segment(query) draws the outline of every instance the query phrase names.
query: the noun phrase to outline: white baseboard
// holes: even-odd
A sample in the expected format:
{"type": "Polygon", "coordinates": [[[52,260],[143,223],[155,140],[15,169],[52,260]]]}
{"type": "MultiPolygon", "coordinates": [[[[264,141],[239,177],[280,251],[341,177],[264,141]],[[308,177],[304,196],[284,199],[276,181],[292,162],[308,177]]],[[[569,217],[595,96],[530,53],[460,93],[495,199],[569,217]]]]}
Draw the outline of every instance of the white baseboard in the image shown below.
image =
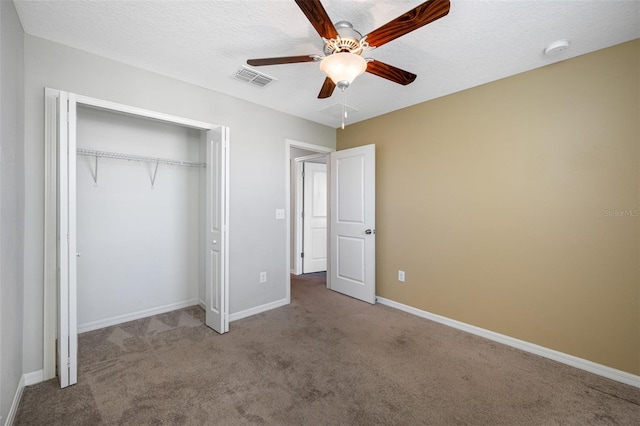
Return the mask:
{"type": "Polygon", "coordinates": [[[25,379],[23,374],[20,380],[17,387],[12,404],[7,415],[4,425],[9,426],[13,425],[13,424],[22,396],[25,385],[25,379]]]}
{"type": "Polygon", "coordinates": [[[86,323],[78,325],[77,329],[78,333],[82,333],[103,328],[114,325],[147,317],[180,309],[199,304],[200,303],[199,299],[191,299],[185,301],[166,305],[158,307],[135,312],[86,323]]]}
{"type": "Polygon", "coordinates": [[[286,298],[279,300],[262,305],[242,311],[229,315],[229,321],[235,321],[264,312],[270,310],[284,306],[288,304],[288,302],[286,298]]]}
{"type": "Polygon", "coordinates": [[[25,373],[23,376],[24,380],[24,384],[25,386],[29,386],[40,383],[44,380],[44,371],[42,370],[38,370],[29,373],[25,373]]]}
{"type": "Polygon", "coordinates": [[[534,354],[619,382],[640,388],[640,376],[635,375],[568,354],[534,344],[478,327],[422,310],[387,299],[377,296],[376,300],[381,304],[398,309],[411,314],[454,328],[534,354]]]}
{"type": "MultiPolygon", "coordinates": [[[[14,398],[11,406],[6,418],[4,425],[6,426],[10,426],[13,424],[23,393],[25,387],[39,383],[43,381],[44,374],[42,370],[32,372],[23,374],[18,384],[14,398]]],[[[1,423],[1,417],[0,419],[0,425],[1,423]]]]}

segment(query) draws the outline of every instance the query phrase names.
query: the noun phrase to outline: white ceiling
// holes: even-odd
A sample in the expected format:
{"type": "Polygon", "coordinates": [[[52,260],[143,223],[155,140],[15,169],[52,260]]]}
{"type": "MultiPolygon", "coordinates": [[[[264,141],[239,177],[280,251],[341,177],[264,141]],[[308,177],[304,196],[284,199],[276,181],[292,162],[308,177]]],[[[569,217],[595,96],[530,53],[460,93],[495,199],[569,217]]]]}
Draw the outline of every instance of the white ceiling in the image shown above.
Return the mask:
{"type": "MultiPolygon", "coordinates": [[[[314,62],[253,68],[278,80],[263,89],[230,78],[250,58],[314,54],[322,54],[323,42],[293,0],[197,0],[90,0],[13,0],[26,33],[50,40],[220,92],[333,127],[340,126],[340,116],[327,113],[324,109],[339,110],[333,106],[344,101],[339,89],[329,99],[316,99],[325,77],[314,62]]],[[[416,82],[404,87],[368,73],[357,78],[347,92],[347,105],[356,110],[349,114],[347,124],[363,120],[442,96],[640,37],[640,0],[452,0],[449,15],[363,55],[417,74],[416,82]],[[548,44],[559,39],[570,40],[570,48],[559,57],[547,57],[542,52],[548,44]]],[[[349,20],[362,34],[366,34],[420,4],[423,0],[322,0],[331,21],[349,20]]]]}

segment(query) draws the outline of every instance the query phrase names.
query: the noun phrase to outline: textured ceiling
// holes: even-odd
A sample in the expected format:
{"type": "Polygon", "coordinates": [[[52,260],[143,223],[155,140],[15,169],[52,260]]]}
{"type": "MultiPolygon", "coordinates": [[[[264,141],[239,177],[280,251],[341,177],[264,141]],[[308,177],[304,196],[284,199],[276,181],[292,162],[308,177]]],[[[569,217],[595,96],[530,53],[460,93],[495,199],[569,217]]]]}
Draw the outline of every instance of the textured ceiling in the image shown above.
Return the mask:
{"type": "MultiPolygon", "coordinates": [[[[230,78],[250,58],[315,54],[322,54],[323,42],[293,0],[200,1],[186,0],[71,1],[67,0],[13,0],[26,33],[165,75],[333,127],[341,125],[335,105],[344,101],[338,89],[329,99],[316,99],[324,78],[316,63],[264,66],[255,69],[278,80],[262,89],[230,78]]],[[[451,12],[443,18],[363,55],[419,75],[413,84],[402,86],[367,73],[357,78],[346,92],[348,106],[354,110],[349,115],[347,124],[366,119],[522,72],[640,37],[640,0],[451,0],[451,12]],[[548,44],[559,39],[569,39],[570,47],[559,57],[547,57],[542,52],[548,44]]],[[[334,22],[347,20],[362,34],[366,34],[420,4],[423,0],[322,0],[326,11],[334,22]]]]}

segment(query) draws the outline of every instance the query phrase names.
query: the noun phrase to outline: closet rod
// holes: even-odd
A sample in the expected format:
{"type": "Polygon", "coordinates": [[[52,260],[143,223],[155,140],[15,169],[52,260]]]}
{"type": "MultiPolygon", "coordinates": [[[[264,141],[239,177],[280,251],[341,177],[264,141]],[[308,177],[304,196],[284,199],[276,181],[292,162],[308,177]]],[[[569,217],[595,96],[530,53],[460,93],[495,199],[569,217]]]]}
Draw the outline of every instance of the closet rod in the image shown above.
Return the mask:
{"type": "Polygon", "coordinates": [[[191,167],[206,167],[206,163],[175,160],[128,154],[83,149],[78,148],[76,152],[79,155],[116,159],[131,161],[151,162],[152,163],[191,167]]]}

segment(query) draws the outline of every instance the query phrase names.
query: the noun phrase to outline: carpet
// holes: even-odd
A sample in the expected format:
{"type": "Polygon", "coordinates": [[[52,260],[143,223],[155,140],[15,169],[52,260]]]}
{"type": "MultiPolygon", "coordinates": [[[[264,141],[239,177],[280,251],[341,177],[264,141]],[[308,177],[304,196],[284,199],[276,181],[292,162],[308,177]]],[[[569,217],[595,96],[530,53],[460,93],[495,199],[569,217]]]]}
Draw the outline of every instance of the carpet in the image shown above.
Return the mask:
{"type": "Polygon", "coordinates": [[[79,338],[79,383],[61,391],[55,379],[25,388],[14,425],[640,425],[640,389],[616,382],[381,305],[370,305],[326,289],[324,273],[292,277],[292,304],[231,323],[230,332],[222,336],[204,326],[204,311],[196,306],[81,334],[79,338]]]}

